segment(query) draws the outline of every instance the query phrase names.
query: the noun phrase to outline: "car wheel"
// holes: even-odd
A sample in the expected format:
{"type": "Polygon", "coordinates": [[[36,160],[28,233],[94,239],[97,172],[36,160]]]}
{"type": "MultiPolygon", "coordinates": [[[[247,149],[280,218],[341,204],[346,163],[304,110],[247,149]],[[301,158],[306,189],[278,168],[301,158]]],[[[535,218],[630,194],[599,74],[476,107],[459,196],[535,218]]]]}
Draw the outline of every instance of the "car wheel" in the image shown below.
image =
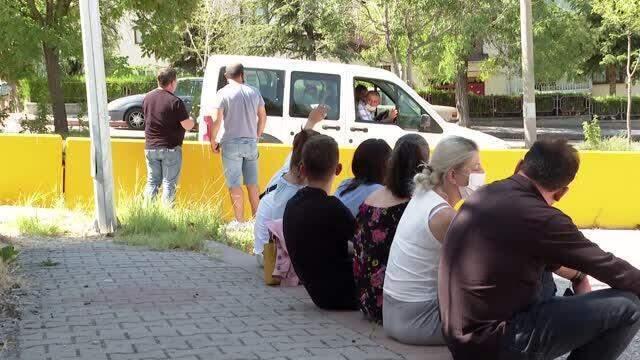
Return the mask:
{"type": "Polygon", "coordinates": [[[124,118],[129,128],[139,130],[144,129],[144,114],[142,108],[139,107],[135,107],[128,110],[125,114],[124,118]]]}

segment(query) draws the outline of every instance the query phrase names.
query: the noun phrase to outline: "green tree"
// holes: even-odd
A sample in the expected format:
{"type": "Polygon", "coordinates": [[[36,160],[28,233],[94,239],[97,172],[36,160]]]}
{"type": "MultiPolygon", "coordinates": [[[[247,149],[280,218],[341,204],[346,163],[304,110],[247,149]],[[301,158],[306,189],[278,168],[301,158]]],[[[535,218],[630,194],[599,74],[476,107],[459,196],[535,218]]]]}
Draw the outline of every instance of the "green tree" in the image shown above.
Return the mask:
{"type": "MultiPolygon", "coordinates": [[[[455,27],[445,35],[444,40],[436,44],[432,53],[441,54],[431,64],[438,77],[443,80],[456,80],[456,102],[463,126],[468,125],[469,118],[467,85],[468,59],[477,46],[484,46],[490,49],[487,61],[483,62],[483,77],[499,69],[520,74],[521,64],[519,0],[483,0],[474,2],[460,1],[457,11],[452,12],[455,27]]],[[[580,66],[594,52],[595,48],[586,19],[573,9],[562,7],[552,0],[533,0],[533,22],[535,73],[537,81],[556,81],[564,77],[572,78],[580,75],[580,66]]]]}
{"type": "MultiPolygon", "coordinates": [[[[55,132],[62,134],[68,133],[68,128],[62,84],[65,72],[80,73],[82,68],[82,53],[78,0],[0,0],[0,31],[4,34],[0,39],[0,76],[14,82],[19,79],[39,76],[43,73],[46,74],[49,97],[52,104],[55,132]]],[[[101,5],[102,17],[109,19],[104,27],[105,46],[110,47],[115,43],[115,29],[111,23],[116,21],[121,12],[114,0],[102,0],[101,5]]]]}
{"type": "Polygon", "coordinates": [[[626,60],[627,109],[627,135],[629,143],[631,143],[631,98],[634,74],[635,76],[640,60],[640,49],[632,46],[634,35],[640,33],[640,0],[593,0],[593,11],[602,17],[602,23],[605,30],[611,39],[626,38],[627,45],[625,52],[621,52],[613,46],[609,47],[605,47],[605,54],[603,62],[612,63],[626,60]]]}
{"type": "MultiPolygon", "coordinates": [[[[53,110],[55,131],[62,134],[68,133],[68,127],[61,83],[63,74],[61,64],[61,51],[74,51],[80,42],[80,36],[77,24],[78,14],[77,1],[71,0],[0,0],[1,13],[0,17],[13,16],[13,18],[4,20],[3,27],[8,26],[3,32],[9,35],[7,39],[15,49],[25,47],[24,51],[19,49],[17,54],[7,56],[10,63],[19,63],[23,61],[27,65],[20,76],[39,65],[41,57],[35,55],[33,46],[37,43],[41,52],[47,77],[47,83],[53,110]],[[24,56],[32,55],[33,59],[29,59],[24,56]]],[[[15,79],[12,73],[9,78],[15,79]]]]}
{"type": "Polygon", "coordinates": [[[352,0],[252,0],[243,11],[242,17],[245,26],[243,35],[244,41],[239,48],[240,52],[249,54],[265,56],[281,54],[297,58],[313,60],[320,58],[334,58],[345,61],[353,58],[355,54],[353,42],[355,38],[353,18],[355,8],[352,0]]]}
{"type": "Polygon", "coordinates": [[[129,13],[137,29],[142,34],[142,42],[140,46],[144,55],[154,55],[156,58],[166,60],[172,63],[178,61],[189,62],[189,57],[194,54],[185,54],[188,41],[186,31],[194,19],[194,14],[200,5],[206,2],[206,0],[116,0],[125,11],[129,13]]]}
{"type": "Polygon", "coordinates": [[[393,72],[412,86],[414,79],[414,65],[421,63],[421,58],[428,56],[428,46],[441,39],[441,35],[450,30],[451,23],[439,21],[448,10],[450,2],[439,0],[410,0],[394,1],[366,0],[361,2],[359,27],[358,31],[364,35],[368,48],[360,54],[369,64],[376,65],[385,59],[389,60],[393,72]]]}

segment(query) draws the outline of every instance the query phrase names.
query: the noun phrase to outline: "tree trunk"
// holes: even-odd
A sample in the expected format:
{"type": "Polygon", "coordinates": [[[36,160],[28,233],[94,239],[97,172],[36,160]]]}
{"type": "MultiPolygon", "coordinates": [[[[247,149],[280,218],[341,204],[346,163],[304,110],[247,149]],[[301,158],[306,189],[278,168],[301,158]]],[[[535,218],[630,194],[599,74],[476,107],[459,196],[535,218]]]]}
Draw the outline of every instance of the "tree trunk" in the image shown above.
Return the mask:
{"type": "Polygon", "coordinates": [[[470,124],[469,106],[468,89],[468,80],[467,76],[468,62],[465,60],[463,64],[458,67],[457,76],[456,74],[455,95],[456,105],[460,119],[459,121],[459,125],[467,128],[470,124]]]}
{"type": "Polygon", "coordinates": [[[52,105],[55,132],[59,134],[67,134],[69,132],[63,92],[61,82],[61,69],[59,59],[58,49],[49,46],[45,43],[43,43],[43,50],[47,74],[48,88],[52,105]]]}
{"type": "Polygon", "coordinates": [[[626,81],[627,85],[627,112],[626,116],[627,134],[629,144],[631,144],[631,118],[632,100],[631,96],[632,92],[632,76],[633,76],[631,68],[631,56],[632,58],[631,45],[632,40],[630,32],[627,35],[627,77],[626,81]]]}
{"type": "Polygon", "coordinates": [[[315,30],[313,25],[307,23],[302,25],[304,29],[308,40],[309,40],[309,44],[305,48],[305,55],[307,60],[315,61],[317,59],[316,48],[316,39],[315,30]]]}
{"type": "Polygon", "coordinates": [[[398,57],[392,45],[391,37],[391,33],[389,25],[388,5],[385,1],[384,8],[384,24],[383,24],[385,35],[385,44],[388,51],[391,57],[391,61],[392,71],[396,76],[400,77],[401,75],[399,69],[398,57]]]}
{"type": "Polygon", "coordinates": [[[609,64],[606,68],[606,79],[609,85],[609,95],[614,96],[617,94],[617,65],[615,64],[609,64]]]}
{"type": "Polygon", "coordinates": [[[412,36],[408,36],[408,44],[406,56],[406,63],[404,71],[406,77],[405,81],[408,85],[412,87],[414,86],[413,77],[413,68],[412,70],[413,63],[412,65],[413,59],[413,41],[412,36]]]}

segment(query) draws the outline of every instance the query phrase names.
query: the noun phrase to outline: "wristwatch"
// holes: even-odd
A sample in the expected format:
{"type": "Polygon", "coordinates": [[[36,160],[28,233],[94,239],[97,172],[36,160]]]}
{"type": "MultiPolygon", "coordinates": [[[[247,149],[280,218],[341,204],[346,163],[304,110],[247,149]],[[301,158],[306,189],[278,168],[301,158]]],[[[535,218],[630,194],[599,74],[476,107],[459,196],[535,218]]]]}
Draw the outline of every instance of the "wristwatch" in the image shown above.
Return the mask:
{"type": "Polygon", "coordinates": [[[577,271],[576,275],[571,279],[571,282],[575,284],[578,283],[580,283],[586,276],[586,274],[580,271],[577,271]]]}

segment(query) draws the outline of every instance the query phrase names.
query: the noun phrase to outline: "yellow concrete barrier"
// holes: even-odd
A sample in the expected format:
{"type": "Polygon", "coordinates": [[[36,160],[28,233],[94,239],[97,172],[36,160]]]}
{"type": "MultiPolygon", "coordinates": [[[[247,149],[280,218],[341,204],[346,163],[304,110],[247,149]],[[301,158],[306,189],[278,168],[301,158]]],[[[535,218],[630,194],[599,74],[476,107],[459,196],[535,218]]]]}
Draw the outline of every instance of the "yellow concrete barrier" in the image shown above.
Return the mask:
{"type": "MultiPolygon", "coordinates": [[[[581,167],[568,195],[557,206],[570,215],[580,227],[624,228],[638,228],[640,224],[640,152],[590,152],[581,152],[581,167]]],[[[0,180],[0,203],[11,203],[38,193],[59,195],[62,191],[62,140],[56,136],[1,135],[0,140],[0,151],[3,155],[1,164],[5,170],[0,180]]],[[[185,204],[205,202],[216,205],[220,205],[226,218],[231,218],[231,204],[225,186],[220,156],[211,152],[208,144],[196,142],[185,142],[183,149],[183,168],[178,191],[178,202],[185,204]]],[[[90,152],[89,138],[69,138],[66,145],[64,194],[67,206],[71,207],[92,205],[93,201],[89,156],[90,152]]],[[[144,142],[140,140],[113,139],[112,142],[116,198],[133,195],[142,192],[146,177],[146,167],[144,159],[144,142]]],[[[524,154],[524,150],[507,150],[503,151],[482,151],[481,156],[489,182],[511,176],[518,161],[524,154]]],[[[262,190],[271,177],[282,165],[291,148],[284,145],[260,144],[259,183],[262,190]]],[[[336,181],[335,186],[343,179],[352,176],[350,167],[354,148],[342,148],[340,155],[344,170],[336,181]]],[[[246,213],[250,214],[248,203],[246,213]]]]}
{"type": "Polygon", "coordinates": [[[62,160],[63,148],[63,142],[61,137],[57,135],[34,135],[12,134],[0,134],[0,203],[5,204],[21,203],[30,201],[41,206],[49,206],[62,195],[63,187],[63,164],[62,160]]]}
{"type": "MultiPolygon", "coordinates": [[[[183,166],[178,188],[177,201],[183,204],[208,202],[215,205],[221,204],[225,218],[230,219],[232,215],[231,202],[225,185],[220,154],[213,154],[208,143],[192,142],[185,142],[183,149],[183,166]]],[[[116,198],[142,193],[146,177],[146,168],[144,156],[144,144],[143,140],[121,139],[112,139],[112,150],[116,198]]],[[[65,200],[69,207],[90,206],[93,200],[93,187],[90,175],[90,153],[89,138],[68,138],[66,149],[66,183],[65,200]]],[[[260,144],[259,177],[260,188],[264,189],[273,174],[281,168],[290,150],[287,145],[260,144]]],[[[350,165],[354,150],[348,148],[340,151],[345,169],[339,178],[343,179],[351,176],[350,165]]],[[[247,216],[252,215],[247,198],[245,212],[247,216]]]]}
{"type": "MultiPolygon", "coordinates": [[[[556,206],[568,214],[579,227],[590,228],[634,229],[640,227],[640,158],[640,152],[608,152],[582,151],[580,155],[581,163],[580,169],[574,181],[570,186],[569,192],[556,206]]],[[[487,181],[490,182],[504,178],[512,174],[519,159],[523,158],[525,150],[508,150],[506,151],[481,151],[481,160],[487,172],[487,181]]]]}

